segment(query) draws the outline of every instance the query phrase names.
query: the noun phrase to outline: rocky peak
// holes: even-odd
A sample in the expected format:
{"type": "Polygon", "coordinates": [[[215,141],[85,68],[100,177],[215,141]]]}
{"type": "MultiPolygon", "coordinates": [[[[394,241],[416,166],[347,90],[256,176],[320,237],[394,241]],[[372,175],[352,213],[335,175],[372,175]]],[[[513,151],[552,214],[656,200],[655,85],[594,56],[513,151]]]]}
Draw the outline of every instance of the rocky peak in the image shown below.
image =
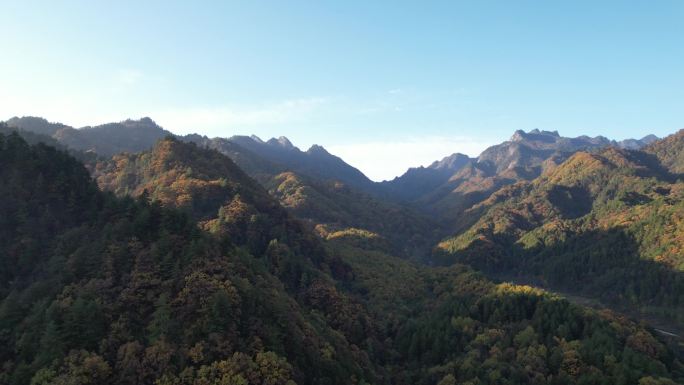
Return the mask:
{"type": "Polygon", "coordinates": [[[461,168],[470,158],[466,155],[459,153],[455,153],[448,156],[439,161],[433,162],[428,168],[439,170],[456,170],[461,168]]]}
{"type": "Polygon", "coordinates": [[[330,155],[328,151],[322,146],[315,144],[311,146],[307,151],[308,154],[313,154],[330,155]]]}
{"type": "Polygon", "coordinates": [[[540,130],[536,128],[526,132],[522,130],[516,130],[509,140],[509,141],[514,142],[539,141],[544,142],[554,142],[561,138],[557,130],[552,131],[540,130]]]}
{"type": "Polygon", "coordinates": [[[289,139],[284,136],[280,136],[279,138],[272,138],[266,143],[273,146],[277,146],[284,149],[290,150],[295,148],[293,144],[289,141],[289,139]]]}
{"type": "Polygon", "coordinates": [[[519,142],[524,140],[526,136],[526,133],[522,130],[516,130],[509,140],[509,141],[514,142],[519,142]]]}
{"type": "MultiPolygon", "coordinates": [[[[125,121],[121,122],[121,125],[128,127],[145,128],[151,127],[152,128],[157,128],[161,129],[151,118],[147,117],[142,118],[138,120],[134,119],[126,119],[125,121]]],[[[101,126],[107,126],[105,125],[107,124],[103,125],[101,126]]]]}
{"type": "Polygon", "coordinates": [[[143,124],[156,125],[157,125],[155,121],[154,121],[149,117],[144,117],[140,119],[139,122],[143,124]]]}

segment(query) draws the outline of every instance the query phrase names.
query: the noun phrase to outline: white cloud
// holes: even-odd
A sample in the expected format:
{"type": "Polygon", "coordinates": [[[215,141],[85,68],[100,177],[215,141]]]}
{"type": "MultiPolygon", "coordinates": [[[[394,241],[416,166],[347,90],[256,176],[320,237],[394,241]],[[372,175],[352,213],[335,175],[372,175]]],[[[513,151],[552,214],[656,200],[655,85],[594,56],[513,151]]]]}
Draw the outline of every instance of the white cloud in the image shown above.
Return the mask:
{"type": "Polygon", "coordinates": [[[234,105],[211,107],[198,107],[167,109],[149,112],[149,115],[162,126],[178,134],[200,132],[210,135],[222,136],[237,128],[246,128],[258,126],[300,122],[304,121],[308,118],[321,106],[327,101],[322,98],[310,98],[306,99],[296,99],[258,106],[246,106],[234,105]]]}
{"type": "Polygon", "coordinates": [[[474,157],[495,142],[464,136],[427,136],[425,137],[412,137],[401,140],[385,141],[377,141],[328,146],[327,148],[330,152],[340,157],[348,163],[359,169],[371,179],[376,181],[387,180],[402,174],[410,167],[426,166],[446,156],[459,152],[474,157]]]}

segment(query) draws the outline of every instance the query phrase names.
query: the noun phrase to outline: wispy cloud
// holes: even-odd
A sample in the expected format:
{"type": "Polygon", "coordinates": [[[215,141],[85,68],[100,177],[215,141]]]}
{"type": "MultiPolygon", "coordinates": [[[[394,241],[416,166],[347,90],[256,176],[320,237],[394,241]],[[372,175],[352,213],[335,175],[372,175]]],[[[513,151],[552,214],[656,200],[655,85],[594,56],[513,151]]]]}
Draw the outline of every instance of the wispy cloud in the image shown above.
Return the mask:
{"type": "Polygon", "coordinates": [[[211,135],[225,135],[227,130],[267,125],[273,125],[305,121],[319,108],[327,102],[325,98],[306,98],[282,101],[258,106],[230,105],[211,107],[197,107],[165,109],[150,113],[158,123],[176,133],[202,132],[211,135]]]}
{"type": "Polygon", "coordinates": [[[377,181],[390,179],[402,174],[410,167],[425,166],[448,155],[458,152],[474,157],[495,142],[479,138],[464,136],[428,136],[426,137],[412,137],[398,140],[366,142],[329,146],[328,150],[359,169],[371,179],[377,181]]]}

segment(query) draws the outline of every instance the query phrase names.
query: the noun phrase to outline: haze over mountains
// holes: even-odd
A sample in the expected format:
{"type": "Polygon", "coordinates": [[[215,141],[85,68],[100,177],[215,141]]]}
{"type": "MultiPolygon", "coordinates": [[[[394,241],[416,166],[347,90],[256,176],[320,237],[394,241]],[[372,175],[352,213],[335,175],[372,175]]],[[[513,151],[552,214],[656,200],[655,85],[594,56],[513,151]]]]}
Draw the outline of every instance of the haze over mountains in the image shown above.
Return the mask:
{"type": "MultiPolygon", "coordinates": [[[[640,148],[658,139],[652,134],[640,139],[629,139],[618,142],[600,136],[594,137],[582,136],[575,138],[562,137],[556,132],[533,130],[526,132],[517,130],[509,140],[488,148],[475,158],[456,153],[436,161],[427,167],[412,168],[390,181],[373,182],[360,171],[325,150],[322,146],[314,145],[306,151],[301,151],[285,137],[273,138],[265,141],[255,136],[234,136],[227,138],[210,138],[194,134],[178,138],[215,149],[229,156],[251,175],[264,184],[281,172],[290,171],[302,177],[341,182],[353,189],[384,200],[405,203],[433,215],[438,215],[452,225],[456,213],[482,200],[502,186],[521,180],[531,180],[539,176],[544,169],[558,165],[575,151],[601,148],[607,146],[634,149],[640,148]]],[[[157,140],[172,134],[156,124],[149,118],[75,129],[60,123],[50,123],[43,118],[25,117],[8,119],[7,126],[49,136],[69,148],[109,156],[121,152],[137,152],[152,147],[157,140]]]]}
{"type": "MultiPolygon", "coordinates": [[[[469,159],[478,163],[478,167],[499,172],[506,168],[534,168],[540,158],[545,159],[557,152],[566,152],[612,145],[622,148],[637,149],[658,139],[654,134],[638,139],[628,139],[617,142],[600,136],[593,138],[585,136],[574,138],[563,138],[556,132],[541,131],[535,129],[527,133],[521,130],[516,131],[509,141],[487,149],[477,158],[471,159],[465,155],[456,153],[436,161],[428,167],[411,168],[405,174],[390,181],[379,182],[390,190],[414,190],[410,187],[398,189],[396,185],[411,184],[412,179],[438,180],[444,182],[465,165],[469,159]]],[[[91,151],[108,156],[121,152],[135,152],[149,148],[158,140],[173,133],[165,130],[148,117],[137,120],[130,120],[77,129],[61,123],[52,123],[43,118],[35,117],[14,117],[5,122],[8,126],[52,137],[66,146],[83,151],[91,151]]],[[[377,189],[376,185],[361,172],[325,150],[322,146],[314,145],[303,152],[283,136],[265,141],[256,136],[232,136],[228,138],[209,138],[194,134],[183,137],[187,140],[217,147],[226,142],[234,143],[271,162],[278,163],[298,172],[327,179],[336,179],[358,188],[369,190],[377,189]]]]}
{"type": "Polygon", "coordinates": [[[147,118],[78,129],[26,116],[0,124],[0,172],[4,201],[0,208],[0,343],[1,384],[106,383],[206,384],[210,383],[303,384],[665,384],[684,382],[684,216],[684,130],[660,140],[652,135],[618,142],[600,136],[567,138],[554,131],[515,131],[509,140],[488,148],[475,158],[455,153],[424,167],[411,168],[391,181],[375,182],[319,145],[302,151],[286,138],[175,136],[147,118]],[[543,288],[567,294],[577,305],[543,288]],[[539,287],[523,286],[499,281],[529,282],[539,287]]]}

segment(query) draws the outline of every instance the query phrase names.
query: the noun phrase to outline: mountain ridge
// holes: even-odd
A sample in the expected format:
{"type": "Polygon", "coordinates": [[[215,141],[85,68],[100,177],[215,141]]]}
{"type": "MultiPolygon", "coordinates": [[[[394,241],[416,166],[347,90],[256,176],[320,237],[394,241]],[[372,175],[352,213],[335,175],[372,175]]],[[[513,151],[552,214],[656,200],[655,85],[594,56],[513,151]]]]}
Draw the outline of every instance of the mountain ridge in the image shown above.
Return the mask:
{"type": "MultiPolygon", "coordinates": [[[[649,152],[608,147],[594,152],[578,151],[560,164],[531,181],[520,181],[497,191],[487,199],[462,214],[471,217],[455,236],[446,239],[438,245],[435,256],[467,263],[494,274],[505,272],[510,275],[519,274],[540,279],[552,287],[568,290],[574,285],[580,294],[589,294],[620,306],[642,308],[679,323],[684,319],[684,261],[681,256],[679,239],[684,232],[679,212],[684,201],[682,181],[649,152]]],[[[667,144],[671,146],[683,138],[676,134],[652,144],[651,151],[667,144]]]]}
{"type": "MultiPolygon", "coordinates": [[[[434,181],[438,180],[446,182],[445,177],[447,171],[437,174],[430,170],[452,170],[450,177],[464,165],[465,155],[456,153],[435,161],[427,167],[415,167],[389,181],[373,182],[357,169],[347,164],[340,158],[331,154],[320,145],[313,145],[306,151],[302,151],[285,136],[264,141],[256,136],[238,136],[226,138],[208,138],[204,140],[229,140],[273,162],[280,163],[294,171],[320,178],[340,180],[369,193],[391,195],[402,189],[391,185],[417,185],[417,182],[404,182],[402,178],[434,181]],[[445,162],[454,162],[447,166],[445,162]],[[315,163],[323,160],[323,164],[315,163]],[[309,155],[315,158],[307,159],[309,155]]],[[[104,136],[113,135],[114,129],[119,129],[125,133],[121,137],[129,136],[134,142],[133,146],[116,143],[98,150],[108,157],[117,152],[136,152],[150,148],[157,140],[172,134],[160,127],[148,116],[135,121],[130,119],[117,123],[110,123],[97,126],[88,126],[78,129],[59,123],[50,123],[45,118],[31,117],[14,117],[7,121],[8,126],[51,136],[66,145],[78,150],[98,152],[96,142],[105,140],[96,137],[101,131],[104,136]],[[143,131],[143,135],[135,136],[136,131],[143,131]]],[[[648,135],[641,139],[610,140],[601,136],[595,137],[581,136],[574,138],[561,137],[557,131],[546,131],[534,129],[527,132],[520,130],[515,131],[510,140],[488,148],[476,158],[478,163],[495,160],[498,149],[510,142],[519,143],[537,150],[548,149],[574,151],[580,148],[598,147],[612,145],[624,148],[636,149],[653,142],[657,137],[648,135]]],[[[509,161],[506,165],[496,165],[498,170],[508,167],[514,162],[509,161]]],[[[411,198],[416,199],[421,194],[411,193],[411,198]]],[[[191,139],[198,134],[185,135],[191,139]]]]}
{"type": "Polygon", "coordinates": [[[0,384],[135,384],[146,383],[196,385],[225,382],[280,385],[307,384],[452,384],[456,381],[495,385],[505,378],[513,384],[651,383],[669,385],[684,378],[684,368],[675,353],[653,331],[611,312],[586,309],[538,289],[505,283],[495,284],[462,264],[442,269],[409,263],[360,240],[373,238],[365,231],[335,232],[318,241],[287,214],[274,198],[222,153],[169,137],[161,140],[150,150],[101,160],[95,171],[101,185],[116,195],[98,189],[85,166],[72,157],[43,144],[29,146],[16,134],[0,137],[0,188],[4,197],[0,207],[0,273],[7,277],[0,282],[0,384]]]}
{"type": "Polygon", "coordinates": [[[60,123],[50,123],[45,118],[31,117],[13,117],[5,123],[10,127],[30,131],[49,136],[66,146],[76,150],[85,151],[91,151],[106,156],[110,156],[120,152],[135,152],[148,149],[159,139],[172,134],[159,126],[148,116],[137,120],[128,119],[117,123],[108,123],[96,126],[88,126],[77,129],[60,123]]]}

